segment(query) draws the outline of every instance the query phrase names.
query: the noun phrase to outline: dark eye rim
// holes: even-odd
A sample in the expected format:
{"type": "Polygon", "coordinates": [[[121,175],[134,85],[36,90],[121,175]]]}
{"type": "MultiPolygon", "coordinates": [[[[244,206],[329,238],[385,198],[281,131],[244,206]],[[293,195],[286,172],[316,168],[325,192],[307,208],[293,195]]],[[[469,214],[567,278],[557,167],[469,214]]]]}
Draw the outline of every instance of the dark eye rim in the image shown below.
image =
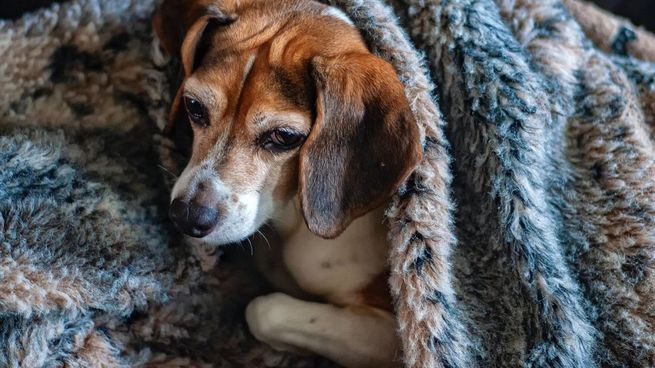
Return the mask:
{"type": "Polygon", "coordinates": [[[202,102],[196,98],[192,96],[183,96],[183,101],[187,115],[191,122],[204,127],[208,125],[208,116],[206,108],[202,102]],[[199,104],[195,107],[190,107],[195,103],[199,104]],[[198,107],[201,110],[196,110],[198,107]]]}
{"type": "Polygon", "coordinates": [[[286,152],[294,149],[303,144],[306,138],[306,134],[303,133],[291,128],[281,127],[283,128],[278,128],[272,129],[262,134],[259,140],[261,146],[265,149],[271,152],[276,153],[286,152]],[[276,141],[274,134],[281,133],[292,136],[294,139],[289,142],[282,142],[276,141]]]}

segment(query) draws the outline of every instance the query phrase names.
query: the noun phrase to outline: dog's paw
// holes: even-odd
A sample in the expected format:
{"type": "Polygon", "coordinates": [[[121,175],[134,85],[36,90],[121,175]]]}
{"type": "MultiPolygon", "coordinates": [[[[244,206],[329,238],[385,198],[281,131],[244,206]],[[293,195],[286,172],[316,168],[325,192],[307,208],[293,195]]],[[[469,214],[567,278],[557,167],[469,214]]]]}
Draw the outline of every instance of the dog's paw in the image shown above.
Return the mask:
{"type": "Polygon", "coordinates": [[[283,332],[282,330],[285,324],[286,314],[290,312],[286,307],[293,299],[287,295],[282,293],[273,293],[266,295],[257,297],[250,302],[246,309],[246,318],[250,331],[258,340],[266,342],[275,339],[275,336],[283,332]]]}
{"type": "Polygon", "coordinates": [[[283,293],[273,293],[267,295],[261,296],[254,299],[249,303],[246,309],[246,320],[250,330],[257,340],[264,342],[274,349],[279,351],[292,352],[298,354],[307,354],[306,350],[283,342],[284,335],[289,332],[291,318],[289,318],[294,312],[293,304],[297,301],[293,298],[283,293]]]}

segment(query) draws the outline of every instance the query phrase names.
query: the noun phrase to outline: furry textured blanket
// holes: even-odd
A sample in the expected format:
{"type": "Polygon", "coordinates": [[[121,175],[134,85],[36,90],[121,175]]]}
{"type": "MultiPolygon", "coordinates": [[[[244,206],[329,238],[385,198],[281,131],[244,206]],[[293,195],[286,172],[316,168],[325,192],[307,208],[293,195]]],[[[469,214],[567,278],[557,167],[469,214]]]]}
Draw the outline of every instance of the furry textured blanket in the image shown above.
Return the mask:
{"type": "MultiPolygon", "coordinates": [[[[354,21],[373,50],[396,66],[421,129],[425,160],[388,205],[391,282],[406,367],[643,367],[655,365],[655,154],[653,144],[655,109],[655,37],[578,0],[389,0],[334,0],[354,21]]],[[[251,339],[242,321],[243,303],[265,289],[228,251],[186,247],[170,228],[165,216],[168,180],[184,165],[170,141],[160,136],[170,97],[173,69],[152,39],[149,22],[155,0],[73,0],[0,25],[0,291],[0,367],[33,367],[144,366],[189,367],[330,366],[329,362],[277,353],[251,339]]]]}

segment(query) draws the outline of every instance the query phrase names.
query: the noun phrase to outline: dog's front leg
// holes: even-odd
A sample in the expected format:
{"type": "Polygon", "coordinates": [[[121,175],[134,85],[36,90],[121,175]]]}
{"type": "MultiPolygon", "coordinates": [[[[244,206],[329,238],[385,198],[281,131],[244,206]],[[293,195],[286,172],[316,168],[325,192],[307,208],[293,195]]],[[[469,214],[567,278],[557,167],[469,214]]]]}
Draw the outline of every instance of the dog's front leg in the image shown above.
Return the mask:
{"type": "Polygon", "coordinates": [[[399,351],[399,342],[397,337],[395,320],[390,313],[369,307],[337,307],[333,305],[303,301],[281,293],[273,293],[253,300],[246,309],[246,317],[250,330],[256,338],[279,350],[296,351],[309,351],[328,358],[345,367],[395,367],[401,365],[398,359],[399,351]]]}

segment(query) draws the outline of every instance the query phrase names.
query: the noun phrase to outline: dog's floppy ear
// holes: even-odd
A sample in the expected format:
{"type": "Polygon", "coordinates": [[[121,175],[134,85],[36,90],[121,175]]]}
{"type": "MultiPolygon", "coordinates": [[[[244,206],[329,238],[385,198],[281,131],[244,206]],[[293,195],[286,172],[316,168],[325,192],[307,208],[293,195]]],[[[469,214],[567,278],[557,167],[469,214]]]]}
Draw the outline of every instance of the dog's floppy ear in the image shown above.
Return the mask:
{"type": "Polygon", "coordinates": [[[162,4],[158,7],[153,17],[152,25],[156,35],[164,49],[172,56],[180,58],[182,54],[181,50],[183,43],[188,36],[200,36],[189,44],[194,44],[193,49],[197,46],[200,39],[205,28],[210,21],[218,25],[228,25],[232,23],[237,19],[236,15],[227,13],[222,10],[215,4],[216,0],[164,0],[162,4]]]}
{"type": "Polygon", "coordinates": [[[379,206],[392,195],[413,170],[420,160],[422,153],[418,128],[403,91],[403,87],[391,65],[378,57],[365,53],[352,53],[333,57],[315,57],[310,64],[317,88],[316,117],[312,130],[300,152],[300,201],[307,226],[315,234],[325,238],[333,238],[339,235],[354,219],[379,206]]]}
{"type": "MultiPolygon", "coordinates": [[[[184,77],[188,77],[197,66],[208,46],[203,44],[203,37],[207,32],[208,28],[214,26],[225,26],[234,22],[237,17],[232,14],[226,14],[211,0],[165,0],[157,10],[153,18],[153,28],[163,47],[171,56],[179,58],[182,65],[184,77]]],[[[170,110],[168,122],[163,132],[167,135],[175,137],[177,146],[185,151],[189,147],[192,136],[191,128],[187,119],[182,99],[182,91],[180,87],[176,94],[170,110]]]]}

